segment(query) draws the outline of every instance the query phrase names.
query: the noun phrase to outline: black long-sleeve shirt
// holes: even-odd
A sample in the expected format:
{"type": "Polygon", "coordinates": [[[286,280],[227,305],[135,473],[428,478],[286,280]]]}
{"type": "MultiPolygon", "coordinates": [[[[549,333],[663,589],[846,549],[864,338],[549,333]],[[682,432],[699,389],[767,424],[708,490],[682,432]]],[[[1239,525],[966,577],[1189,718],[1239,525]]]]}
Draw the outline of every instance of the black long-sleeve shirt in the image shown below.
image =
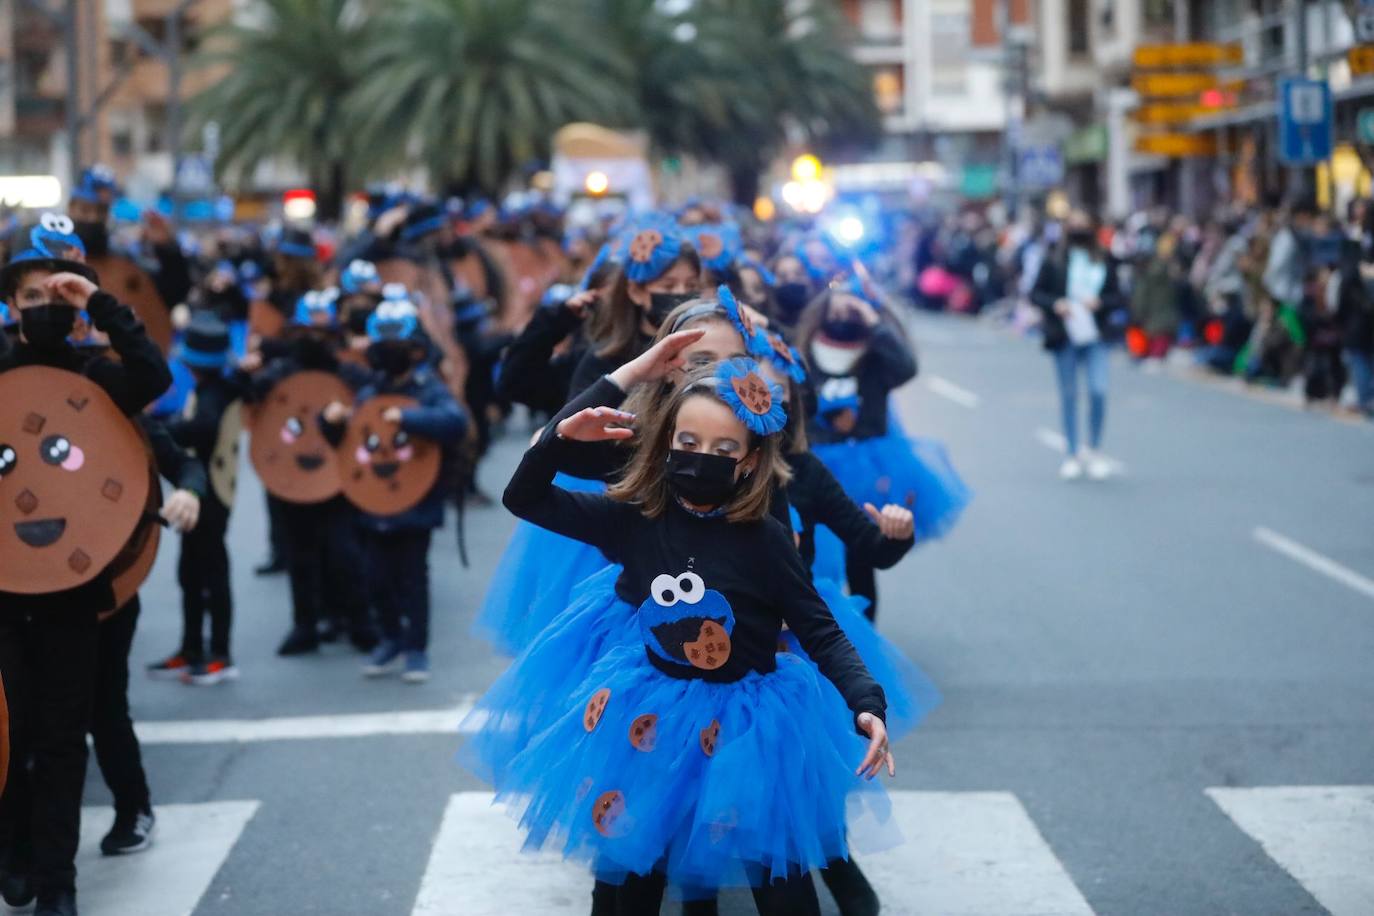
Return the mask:
{"type": "Polygon", "coordinates": [[[918,375],[916,359],[908,345],[890,328],[880,323],[874,330],[867,349],[849,376],[831,377],[814,366],[811,379],[814,386],[824,399],[827,385],[833,383],[849,383],[856,386],[859,403],[856,422],[852,430],[841,432],[816,422],[808,433],[815,443],[829,444],[850,439],[868,439],[884,435],[888,427],[888,394],[918,375]]]}
{"type": "Polygon", "coordinates": [[[565,306],[538,308],[526,326],[507,349],[502,361],[496,393],[500,401],[523,404],[533,410],[553,414],[568,401],[574,372],[585,349],[585,344],[579,347],[582,318],[565,306]],[[566,353],[554,354],[558,344],[569,337],[574,337],[574,346],[566,353]]]}
{"type": "Polygon", "coordinates": [[[569,397],[575,397],[602,376],[613,372],[648,349],[652,341],[650,336],[639,332],[626,352],[609,354],[604,356],[598,353],[596,344],[592,343],[580,358],[573,373],[569,389],[569,397]]]}
{"type": "Polygon", "coordinates": [[[164,422],[143,414],[138,420],[148,437],[159,474],[175,488],[192,492],[202,500],[211,496],[205,464],[192,453],[178,444],[164,422]]]}
{"type": "Polygon", "coordinates": [[[100,386],[123,412],[130,416],[136,415],[164,393],[172,382],[170,369],[158,346],[149,338],[143,325],[129,308],[104,291],[98,291],[90,297],[86,308],[95,327],[109,336],[111,350],[120,357],[117,361],[105,356],[92,357],[65,343],[54,350],[38,350],[19,339],[9,351],[0,356],[0,372],[25,366],[51,366],[84,375],[100,386]]]}
{"type": "Polygon", "coordinates": [[[721,517],[702,517],[673,503],[660,519],[647,519],[636,506],[593,494],[567,492],[553,485],[554,474],[567,455],[581,445],[551,436],[528,450],[504,494],[505,506],[517,516],[547,529],[595,546],[625,568],[615,586],[619,597],[664,621],[650,629],[669,659],[645,646],[647,657],[656,668],[671,677],[734,683],[752,671],[766,674],[775,670],[777,640],[784,621],[823,674],[834,684],[856,716],[866,711],[883,719],[887,707],[884,695],[816,592],[794,546],[790,530],[772,518],[750,523],[731,523],[721,517]],[[688,572],[700,578],[687,588],[677,585],[678,594],[703,594],[694,602],[676,600],[664,585],[682,582],[688,572]],[[708,638],[708,620],[721,625],[728,637],[728,646],[702,646],[708,638]],[[710,650],[716,653],[707,660],[694,654],[710,650]]]}
{"type": "MultiPolygon", "coordinates": [[[[240,375],[229,376],[207,375],[196,382],[194,409],[190,415],[174,415],[164,420],[168,432],[179,448],[186,449],[207,469],[214,460],[224,414],[234,402],[246,397],[246,379],[240,375]]],[[[197,491],[204,498],[217,498],[211,490],[197,491]]]]}
{"type": "Polygon", "coordinates": [[[899,540],[887,538],[856,503],[848,496],[825,465],[810,452],[786,456],[794,477],[787,487],[788,500],[797,510],[802,522],[799,549],[805,566],[809,569],[815,558],[815,529],[817,524],[824,524],[854,553],[863,557],[875,569],[888,569],[904,557],[914,546],[914,538],[899,540]]]}

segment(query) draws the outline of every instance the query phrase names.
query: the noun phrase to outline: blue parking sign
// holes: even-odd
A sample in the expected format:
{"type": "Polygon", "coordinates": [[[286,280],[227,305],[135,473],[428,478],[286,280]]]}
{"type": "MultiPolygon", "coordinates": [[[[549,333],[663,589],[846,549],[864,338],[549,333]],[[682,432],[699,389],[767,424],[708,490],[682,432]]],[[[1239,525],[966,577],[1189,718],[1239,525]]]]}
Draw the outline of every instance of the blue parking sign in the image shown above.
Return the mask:
{"type": "Polygon", "coordinates": [[[1291,166],[1312,166],[1329,159],[1333,151],[1333,104],[1330,86],[1326,81],[1301,78],[1285,78],[1280,83],[1279,114],[1279,159],[1283,164],[1291,166]]]}

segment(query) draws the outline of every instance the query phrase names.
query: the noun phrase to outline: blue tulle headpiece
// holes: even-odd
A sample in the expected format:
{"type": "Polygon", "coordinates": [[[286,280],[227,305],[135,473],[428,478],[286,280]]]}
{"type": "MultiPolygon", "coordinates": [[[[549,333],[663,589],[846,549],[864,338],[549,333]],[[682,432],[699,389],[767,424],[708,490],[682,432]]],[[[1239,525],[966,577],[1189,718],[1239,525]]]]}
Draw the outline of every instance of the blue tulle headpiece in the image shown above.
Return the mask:
{"type": "Polygon", "coordinates": [[[788,344],[781,336],[759,327],[749,342],[748,352],[750,356],[760,361],[766,360],[778,370],[795,382],[800,383],[805,382],[807,375],[805,366],[799,352],[788,344]]]}
{"type": "Polygon", "coordinates": [[[353,259],[340,274],[340,286],[344,294],[352,295],[364,292],[369,285],[375,285],[380,283],[379,273],[373,262],[361,259],[353,259]]]}
{"type": "Polygon", "coordinates": [[[705,267],[718,275],[730,270],[741,251],[743,243],[738,227],[728,223],[709,223],[685,227],[685,231],[696,249],[705,267]]]}
{"type": "Polygon", "coordinates": [[[747,427],[756,435],[767,436],[780,432],[786,424],[786,413],[782,406],[784,394],[780,386],[770,382],[761,374],[758,364],[751,359],[737,358],[720,362],[715,377],[715,392],[747,427]]]}
{"type": "Polygon", "coordinates": [[[751,318],[728,287],[722,284],[717,288],[717,299],[725,310],[732,324],[745,342],[748,347],[754,337],[755,329],[751,318]]]}
{"type": "Polygon", "coordinates": [[[601,246],[596,255],[584,274],[578,288],[580,292],[586,291],[589,287],[592,278],[601,267],[613,256],[613,245],[608,241],[601,246]]]}
{"type": "Polygon", "coordinates": [[[684,239],[678,227],[669,220],[654,218],[629,227],[626,231],[618,254],[627,278],[635,283],[647,284],[663,275],[679,257],[683,249],[684,239]]]}

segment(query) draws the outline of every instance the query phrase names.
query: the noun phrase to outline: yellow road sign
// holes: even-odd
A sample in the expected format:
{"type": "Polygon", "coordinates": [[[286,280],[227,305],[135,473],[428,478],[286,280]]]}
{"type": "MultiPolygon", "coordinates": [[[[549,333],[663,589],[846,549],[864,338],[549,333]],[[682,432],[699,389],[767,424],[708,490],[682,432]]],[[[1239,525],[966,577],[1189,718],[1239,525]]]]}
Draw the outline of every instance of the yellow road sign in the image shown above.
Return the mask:
{"type": "Polygon", "coordinates": [[[1170,98],[1195,97],[1208,90],[1215,89],[1238,93],[1245,87],[1243,81],[1223,81],[1214,74],[1204,73],[1140,73],[1132,77],[1132,88],[1143,97],[1170,98]]]}
{"type": "Polygon", "coordinates": [[[1203,43],[1141,45],[1137,47],[1133,56],[1133,65],[1139,69],[1158,69],[1192,67],[1196,68],[1237,66],[1243,63],[1244,55],[1243,48],[1238,44],[1203,43]]]}
{"type": "Polygon", "coordinates": [[[1145,105],[1131,113],[1132,119],[1138,123],[1150,125],[1174,125],[1187,123],[1199,118],[1205,117],[1233,108],[1235,105],[1210,106],[1194,103],[1180,102],[1178,103],[1157,103],[1145,105]]]}
{"type": "Polygon", "coordinates": [[[1361,45],[1351,48],[1348,52],[1348,62],[1352,75],[1363,76],[1374,74],[1374,45],[1361,45]]]}
{"type": "Polygon", "coordinates": [[[1178,158],[1198,156],[1216,156],[1217,146],[1215,138],[1210,135],[1160,133],[1138,136],[1135,142],[1135,151],[1142,154],[1178,158]]]}

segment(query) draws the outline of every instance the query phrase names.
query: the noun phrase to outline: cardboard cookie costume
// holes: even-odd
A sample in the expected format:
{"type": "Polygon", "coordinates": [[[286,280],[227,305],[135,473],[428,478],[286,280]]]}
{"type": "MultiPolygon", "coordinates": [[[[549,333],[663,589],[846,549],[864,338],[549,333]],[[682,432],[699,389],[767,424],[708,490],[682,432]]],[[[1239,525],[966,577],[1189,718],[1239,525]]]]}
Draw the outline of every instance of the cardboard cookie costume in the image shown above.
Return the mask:
{"type": "Polygon", "coordinates": [[[145,326],[148,335],[165,355],[170,352],[173,336],[169,307],[163,300],[152,278],[135,263],[127,258],[118,255],[107,254],[87,258],[87,264],[99,274],[101,288],[132,309],[145,326]]]}
{"type": "Polygon", "coordinates": [[[324,502],[340,493],[341,480],[338,455],[319,430],[319,415],[328,404],[336,400],[349,406],[353,400],[352,390],[339,378],[328,372],[308,370],[294,373],[276,384],[259,406],[253,421],[250,455],[253,465],[267,490],[273,495],[288,502],[306,504],[324,502]]]}
{"type": "Polygon", "coordinates": [[[93,580],[119,554],[142,517],[149,494],[148,453],[136,428],[98,385],[81,375],[49,367],[27,366],[0,375],[0,553],[7,561],[0,565],[0,591],[40,595],[74,588],[93,580]]]}
{"type": "Polygon", "coordinates": [[[411,436],[396,424],[383,420],[382,415],[391,407],[405,409],[419,406],[413,398],[395,395],[378,395],[357,408],[349,422],[339,453],[343,493],[350,502],[363,511],[379,516],[398,515],[418,505],[432,489],[438,479],[442,452],[438,444],[430,440],[411,436]]]}
{"type": "Polygon", "coordinates": [[[6,696],[4,687],[3,678],[0,678],[0,797],[3,797],[7,780],[10,751],[9,730],[9,715],[6,696]]]}
{"type": "Polygon", "coordinates": [[[161,526],[158,514],[162,506],[162,495],[155,458],[151,449],[148,443],[148,471],[150,483],[143,516],[125,546],[108,567],[114,596],[114,604],[100,615],[100,619],[105,620],[124,607],[138,592],[150,573],[156,559],[161,537],[161,526]]]}

